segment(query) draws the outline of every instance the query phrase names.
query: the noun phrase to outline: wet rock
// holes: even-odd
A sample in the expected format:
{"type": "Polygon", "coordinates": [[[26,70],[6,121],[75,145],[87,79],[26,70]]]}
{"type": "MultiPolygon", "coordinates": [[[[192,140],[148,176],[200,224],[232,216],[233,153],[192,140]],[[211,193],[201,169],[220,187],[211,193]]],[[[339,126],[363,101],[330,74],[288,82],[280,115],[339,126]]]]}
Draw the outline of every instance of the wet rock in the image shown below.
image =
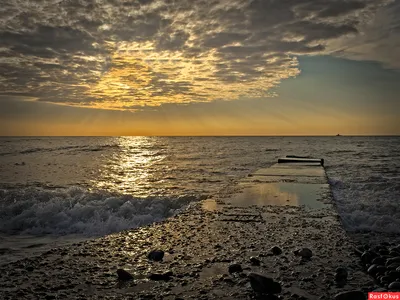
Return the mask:
{"type": "Polygon", "coordinates": [[[399,266],[400,268],[400,263],[398,262],[394,262],[387,266],[387,269],[392,270],[396,270],[399,266]]]}
{"type": "Polygon", "coordinates": [[[386,269],[386,267],[379,265],[374,264],[372,265],[368,268],[367,273],[372,276],[376,276],[377,274],[381,274],[385,273],[386,269]]]}
{"type": "Polygon", "coordinates": [[[372,257],[372,256],[369,251],[364,251],[362,255],[361,256],[361,260],[364,264],[368,264],[372,262],[372,260],[376,257],[372,257]]]}
{"type": "Polygon", "coordinates": [[[282,290],[281,285],[277,282],[276,282],[271,278],[270,278],[258,273],[249,273],[248,278],[249,276],[251,286],[253,290],[254,291],[258,293],[269,294],[273,294],[280,293],[282,290]]]}
{"type": "Polygon", "coordinates": [[[398,257],[389,258],[386,262],[386,266],[388,266],[394,263],[400,263],[400,256],[398,257]]]}
{"type": "Polygon", "coordinates": [[[381,278],[379,280],[382,285],[389,284],[393,279],[389,276],[386,275],[386,276],[379,277],[381,278]]]}
{"type": "Polygon", "coordinates": [[[229,273],[238,273],[243,271],[243,270],[240,264],[233,264],[229,265],[228,269],[229,273]]]}
{"type": "Polygon", "coordinates": [[[25,269],[29,272],[32,272],[34,269],[35,268],[31,266],[27,266],[25,269]]]}
{"type": "Polygon", "coordinates": [[[395,281],[395,282],[390,283],[388,287],[390,291],[391,290],[400,291],[400,282],[395,281]]]}
{"type": "Polygon", "coordinates": [[[388,271],[387,274],[389,276],[393,278],[394,279],[400,278],[400,272],[398,271],[390,270],[392,271],[388,271]]]}
{"type": "Polygon", "coordinates": [[[313,255],[312,251],[308,248],[303,248],[299,250],[297,250],[293,253],[297,256],[300,256],[305,259],[310,259],[312,256],[313,255]]]}
{"type": "Polygon", "coordinates": [[[337,300],[364,300],[367,298],[363,295],[365,294],[361,291],[350,291],[346,292],[343,292],[336,295],[334,299],[337,300]]]}
{"type": "Polygon", "coordinates": [[[270,250],[273,255],[279,255],[283,253],[281,252],[283,252],[281,248],[277,246],[275,246],[270,249],[270,250]]]}
{"type": "Polygon", "coordinates": [[[119,269],[117,270],[118,280],[125,281],[132,280],[133,278],[133,276],[128,272],[122,269],[119,269]]]}
{"type": "Polygon", "coordinates": [[[378,251],[380,255],[389,255],[390,253],[390,251],[385,248],[383,249],[381,249],[378,251]]]}
{"type": "Polygon", "coordinates": [[[162,261],[164,256],[164,251],[160,250],[155,250],[151,251],[148,255],[148,259],[150,260],[157,261],[162,261]]]}
{"type": "Polygon", "coordinates": [[[362,247],[358,247],[353,249],[355,254],[360,257],[361,257],[364,251],[364,249],[362,247]]]}
{"type": "Polygon", "coordinates": [[[399,252],[400,252],[400,244],[399,246],[395,246],[389,249],[392,251],[399,252]]]}
{"type": "Polygon", "coordinates": [[[260,260],[258,258],[254,257],[250,257],[250,261],[253,266],[260,266],[260,260]]]}
{"type": "Polygon", "coordinates": [[[348,277],[348,273],[347,269],[343,267],[340,267],[336,269],[335,277],[335,281],[338,282],[342,281],[346,281],[348,277]]]}
{"type": "Polygon", "coordinates": [[[368,264],[372,263],[372,260],[380,256],[375,252],[370,250],[366,250],[361,257],[362,262],[366,264],[368,264]]]}
{"type": "Polygon", "coordinates": [[[386,259],[380,256],[379,256],[375,258],[374,258],[371,263],[377,265],[384,265],[386,263],[386,259]]]}

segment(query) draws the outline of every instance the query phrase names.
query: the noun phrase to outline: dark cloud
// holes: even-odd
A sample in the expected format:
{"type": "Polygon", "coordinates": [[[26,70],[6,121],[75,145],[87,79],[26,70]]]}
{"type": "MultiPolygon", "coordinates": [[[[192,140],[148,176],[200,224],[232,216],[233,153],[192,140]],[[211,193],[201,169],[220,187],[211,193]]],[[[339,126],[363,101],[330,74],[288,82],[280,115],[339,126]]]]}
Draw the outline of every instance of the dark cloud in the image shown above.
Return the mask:
{"type": "Polygon", "coordinates": [[[211,101],[215,99],[236,99],[240,96],[260,97],[283,79],[299,74],[296,55],[307,55],[332,53],[331,44],[350,35],[356,36],[377,9],[391,2],[390,0],[278,0],[104,0],[100,1],[82,0],[38,0],[34,1],[0,0],[0,90],[2,94],[20,94],[36,97],[41,101],[73,105],[120,109],[167,103],[185,103],[193,101],[211,101]]]}

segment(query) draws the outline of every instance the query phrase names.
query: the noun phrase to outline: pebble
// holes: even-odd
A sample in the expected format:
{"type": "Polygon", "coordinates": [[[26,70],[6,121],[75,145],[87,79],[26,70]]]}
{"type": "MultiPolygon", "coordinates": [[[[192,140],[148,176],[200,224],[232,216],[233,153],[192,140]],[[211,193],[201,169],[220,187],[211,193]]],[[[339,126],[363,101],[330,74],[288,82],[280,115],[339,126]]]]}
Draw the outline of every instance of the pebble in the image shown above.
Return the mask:
{"type": "Polygon", "coordinates": [[[389,255],[390,253],[390,251],[386,249],[381,249],[378,251],[380,255],[389,255]]]}
{"type": "Polygon", "coordinates": [[[372,252],[368,251],[364,251],[362,255],[361,256],[361,260],[364,264],[368,264],[371,263],[374,258],[378,256],[377,255],[373,256],[372,252]]]}
{"type": "Polygon", "coordinates": [[[229,273],[238,273],[243,271],[243,270],[240,264],[233,264],[229,265],[228,269],[229,273]]]}
{"type": "Polygon", "coordinates": [[[254,257],[250,257],[250,261],[253,266],[260,266],[260,260],[258,258],[254,257]]]}
{"type": "Polygon", "coordinates": [[[346,292],[343,292],[336,295],[334,299],[337,300],[364,300],[367,298],[363,295],[365,294],[361,291],[350,291],[346,292]]]}
{"type": "Polygon", "coordinates": [[[394,258],[389,258],[386,262],[386,266],[388,266],[392,264],[393,263],[400,263],[400,257],[392,257],[394,258]]]}
{"type": "Polygon", "coordinates": [[[336,269],[335,280],[336,282],[343,281],[347,280],[348,276],[348,272],[346,268],[342,267],[340,267],[336,269]]]}
{"type": "Polygon", "coordinates": [[[391,276],[382,276],[380,279],[381,284],[385,285],[386,284],[390,283],[392,280],[391,276]]]}
{"type": "Polygon", "coordinates": [[[400,282],[395,281],[395,282],[390,283],[388,287],[390,289],[388,290],[393,290],[400,291],[400,282]]]}
{"type": "Polygon", "coordinates": [[[282,289],[280,283],[276,282],[271,278],[270,278],[258,273],[249,273],[250,284],[253,290],[258,293],[273,294],[281,293],[282,289]]]}
{"type": "Polygon", "coordinates": [[[281,248],[277,246],[273,246],[275,247],[272,247],[270,251],[275,255],[279,255],[283,253],[281,252],[283,252],[281,248]]]}
{"type": "Polygon", "coordinates": [[[128,272],[122,269],[118,269],[117,271],[118,279],[124,281],[132,280],[133,278],[133,276],[128,272]]]}
{"type": "Polygon", "coordinates": [[[368,268],[367,273],[372,276],[375,276],[380,273],[384,273],[386,271],[386,267],[379,265],[374,264],[372,265],[368,268]]]}
{"type": "Polygon", "coordinates": [[[298,256],[302,256],[300,257],[305,258],[307,259],[311,258],[313,254],[311,250],[308,248],[303,248],[299,250],[297,250],[293,253],[298,256]]]}
{"type": "Polygon", "coordinates": [[[374,258],[371,263],[373,264],[380,265],[384,265],[386,263],[386,259],[382,258],[384,257],[379,256],[379,257],[374,258]]]}
{"type": "Polygon", "coordinates": [[[157,261],[162,261],[164,256],[164,251],[160,250],[155,250],[151,251],[148,255],[148,259],[150,260],[157,261]]]}
{"type": "Polygon", "coordinates": [[[167,271],[169,272],[161,273],[153,273],[149,275],[149,279],[156,281],[166,281],[170,280],[173,273],[172,271],[167,271]]]}
{"type": "Polygon", "coordinates": [[[387,274],[388,275],[396,279],[396,278],[400,278],[400,272],[398,271],[390,270],[392,271],[388,271],[387,274]]]}

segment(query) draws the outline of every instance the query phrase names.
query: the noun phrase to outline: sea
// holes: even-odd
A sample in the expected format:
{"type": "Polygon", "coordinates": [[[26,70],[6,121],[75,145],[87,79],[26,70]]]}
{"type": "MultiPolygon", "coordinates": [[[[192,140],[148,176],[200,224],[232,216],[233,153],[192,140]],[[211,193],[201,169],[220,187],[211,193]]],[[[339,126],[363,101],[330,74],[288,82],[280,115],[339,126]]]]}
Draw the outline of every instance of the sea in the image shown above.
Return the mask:
{"type": "Polygon", "coordinates": [[[0,137],[0,264],[39,254],[51,248],[86,240],[164,220],[186,209],[193,203],[205,199],[228,195],[239,180],[256,170],[276,163],[278,158],[287,155],[297,155],[324,158],[326,171],[333,195],[335,205],[345,230],[358,242],[394,240],[400,238],[400,136],[355,136],[299,137],[0,137]]]}

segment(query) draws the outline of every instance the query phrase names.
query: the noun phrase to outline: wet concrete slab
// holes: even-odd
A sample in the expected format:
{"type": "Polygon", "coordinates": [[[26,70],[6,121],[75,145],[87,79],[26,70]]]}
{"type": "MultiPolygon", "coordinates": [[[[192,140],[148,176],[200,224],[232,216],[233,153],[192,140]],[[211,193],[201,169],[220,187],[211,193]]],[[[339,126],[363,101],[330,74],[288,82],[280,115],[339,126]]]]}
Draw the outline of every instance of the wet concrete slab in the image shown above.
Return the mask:
{"type": "Polygon", "coordinates": [[[294,183],[280,182],[278,183],[255,183],[251,186],[245,185],[242,191],[226,200],[226,203],[236,206],[248,206],[252,205],[263,206],[269,205],[286,206],[304,206],[310,209],[317,209],[326,207],[329,203],[327,199],[327,194],[329,194],[330,189],[328,184],[314,184],[294,183]]]}
{"type": "Polygon", "coordinates": [[[312,164],[308,163],[304,164],[298,163],[289,163],[285,164],[276,164],[268,168],[260,169],[250,174],[245,178],[241,181],[241,185],[246,184],[252,185],[256,183],[268,183],[289,182],[293,183],[316,184],[327,184],[327,178],[324,169],[321,165],[317,164],[312,164]]]}
{"type": "Polygon", "coordinates": [[[276,164],[268,168],[260,169],[253,173],[238,183],[237,193],[225,199],[223,203],[235,206],[266,206],[270,205],[281,206],[304,206],[309,209],[316,209],[327,208],[332,202],[331,200],[330,189],[324,169],[321,165],[315,164],[285,163],[287,164],[276,164]]]}

